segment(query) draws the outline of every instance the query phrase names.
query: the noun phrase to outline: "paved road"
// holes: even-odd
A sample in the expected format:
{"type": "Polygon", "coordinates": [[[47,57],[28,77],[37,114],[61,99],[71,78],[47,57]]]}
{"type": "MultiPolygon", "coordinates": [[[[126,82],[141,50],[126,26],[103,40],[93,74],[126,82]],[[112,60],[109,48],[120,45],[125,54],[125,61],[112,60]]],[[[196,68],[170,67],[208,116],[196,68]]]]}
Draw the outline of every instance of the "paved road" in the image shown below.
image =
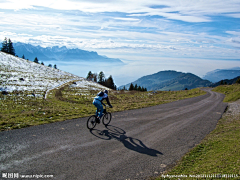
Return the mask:
{"type": "Polygon", "coordinates": [[[146,179],[148,177],[157,175],[182,157],[191,148],[197,144],[209,133],[215,128],[217,123],[228,104],[222,102],[224,95],[213,92],[207,89],[207,94],[202,96],[170,103],[142,109],[113,113],[113,119],[110,125],[106,127],[101,124],[96,126],[94,130],[90,131],[86,128],[86,122],[87,118],[83,118],[56,123],[9,131],[0,133],[0,178],[2,173],[19,173],[19,175],[53,175],[56,180],[66,179],[73,180],[73,179],[88,180],[99,179],[105,180],[146,179]]]}

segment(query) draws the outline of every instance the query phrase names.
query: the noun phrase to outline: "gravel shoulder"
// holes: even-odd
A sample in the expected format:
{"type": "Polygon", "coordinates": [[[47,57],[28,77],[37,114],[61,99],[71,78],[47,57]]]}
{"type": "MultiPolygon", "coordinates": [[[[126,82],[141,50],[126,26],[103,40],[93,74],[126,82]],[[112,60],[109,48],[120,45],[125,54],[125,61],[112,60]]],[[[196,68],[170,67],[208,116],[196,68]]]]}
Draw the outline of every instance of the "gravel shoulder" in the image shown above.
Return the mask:
{"type": "Polygon", "coordinates": [[[222,115],[225,116],[235,116],[239,114],[240,112],[240,99],[234,102],[228,103],[228,106],[227,111],[222,115]]]}

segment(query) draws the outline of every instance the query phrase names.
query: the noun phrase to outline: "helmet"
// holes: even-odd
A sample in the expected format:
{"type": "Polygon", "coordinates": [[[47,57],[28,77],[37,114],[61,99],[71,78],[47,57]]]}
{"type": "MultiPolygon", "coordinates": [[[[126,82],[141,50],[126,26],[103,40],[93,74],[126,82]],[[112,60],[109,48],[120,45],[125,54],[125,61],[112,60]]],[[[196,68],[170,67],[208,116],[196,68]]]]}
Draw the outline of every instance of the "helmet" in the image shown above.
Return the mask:
{"type": "Polygon", "coordinates": [[[104,90],[104,93],[108,94],[108,90],[104,90]]]}

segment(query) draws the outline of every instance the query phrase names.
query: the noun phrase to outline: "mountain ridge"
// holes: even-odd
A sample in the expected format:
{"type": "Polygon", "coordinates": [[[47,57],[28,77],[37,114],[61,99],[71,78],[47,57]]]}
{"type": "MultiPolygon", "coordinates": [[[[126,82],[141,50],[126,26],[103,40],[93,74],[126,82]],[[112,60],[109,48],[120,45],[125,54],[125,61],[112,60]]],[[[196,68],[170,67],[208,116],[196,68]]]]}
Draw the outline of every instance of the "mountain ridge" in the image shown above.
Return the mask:
{"type": "Polygon", "coordinates": [[[38,45],[39,46],[33,46],[33,45],[20,42],[18,42],[13,44],[15,51],[16,54],[20,57],[25,56],[25,58],[33,61],[36,56],[40,61],[66,61],[64,60],[73,61],[78,61],[95,62],[116,63],[118,63],[123,64],[123,63],[120,59],[114,58],[109,58],[106,56],[102,56],[98,54],[98,53],[94,51],[90,51],[82,50],[77,48],[73,49],[69,49],[65,46],[59,47],[60,46],[47,47],[45,48],[38,45]]]}
{"type": "Polygon", "coordinates": [[[215,83],[212,84],[211,87],[216,87],[220,85],[231,85],[236,83],[239,78],[240,80],[240,76],[236,77],[232,79],[224,79],[215,83]]]}
{"type": "Polygon", "coordinates": [[[203,75],[203,79],[209,80],[210,81],[214,83],[218,82],[225,79],[232,79],[236,77],[240,76],[240,67],[233,67],[235,68],[225,69],[217,69],[213,71],[208,72],[204,77],[203,75]]]}
{"type": "MultiPolygon", "coordinates": [[[[156,73],[142,77],[133,82],[132,83],[133,85],[137,84],[138,86],[142,86],[148,90],[160,90],[164,91],[169,90],[178,90],[191,89],[199,87],[203,87],[210,86],[211,82],[207,80],[204,80],[197,76],[191,73],[185,73],[179,72],[172,70],[168,70],[166,71],[160,71],[156,73]]],[[[131,83],[128,84],[119,87],[120,89],[124,88],[128,89],[131,83]]]]}

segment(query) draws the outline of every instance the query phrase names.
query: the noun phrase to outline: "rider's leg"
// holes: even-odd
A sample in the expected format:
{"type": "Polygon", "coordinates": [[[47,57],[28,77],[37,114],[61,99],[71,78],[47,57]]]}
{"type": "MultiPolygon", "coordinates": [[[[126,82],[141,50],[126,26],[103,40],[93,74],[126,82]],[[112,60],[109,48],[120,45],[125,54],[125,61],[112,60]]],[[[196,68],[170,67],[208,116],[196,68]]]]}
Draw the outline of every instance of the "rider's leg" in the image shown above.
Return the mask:
{"type": "Polygon", "coordinates": [[[97,108],[96,111],[95,115],[98,116],[99,115],[98,111],[99,113],[98,105],[96,100],[94,100],[93,103],[93,105],[97,108]]]}
{"type": "Polygon", "coordinates": [[[98,116],[99,112],[98,114],[99,110],[97,107],[95,115],[98,116]]]}
{"type": "Polygon", "coordinates": [[[93,103],[97,108],[96,115],[100,117],[98,118],[101,118],[103,114],[103,107],[101,103],[101,102],[96,100],[96,101],[93,102],[93,103]],[[98,114],[98,112],[99,112],[99,113],[98,114]]]}
{"type": "Polygon", "coordinates": [[[103,106],[101,105],[99,117],[101,118],[103,115],[103,106]]]}
{"type": "Polygon", "coordinates": [[[98,106],[99,114],[99,118],[101,118],[103,114],[103,108],[102,104],[99,104],[98,106]]]}

